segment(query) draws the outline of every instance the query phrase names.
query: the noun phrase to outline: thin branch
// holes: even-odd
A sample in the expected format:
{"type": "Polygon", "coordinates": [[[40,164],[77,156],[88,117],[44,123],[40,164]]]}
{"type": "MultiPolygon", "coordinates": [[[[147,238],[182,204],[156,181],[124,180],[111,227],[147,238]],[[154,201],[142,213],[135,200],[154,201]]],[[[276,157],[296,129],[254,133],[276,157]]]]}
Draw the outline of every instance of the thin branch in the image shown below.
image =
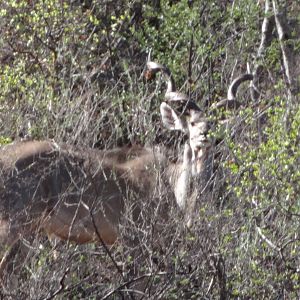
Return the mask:
{"type": "Polygon", "coordinates": [[[50,300],[52,299],[63,291],[65,286],[64,285],[64,281],[66,276],[69,271],[70,268],[68,267],[65,271],[63,275],[61,277],[59,283],[59,288],[52,294],[43,300],[50,300]]]}
{"type": "Polygon", "coordinates": [[[277,246],[263,234],[262,229],[258,226],[256,224],[256,230],[261,238],[267,243],[269,247],[276,251],[280,253],[281,251],[281,249],[277,246]]]}
{"type": "Polygon", "coordinates": [[[250,83],[251,89],[251,97],[253,102],[255,102],[259,99],[260,95],[259,88],[260,76],[261,72],[264,68],[261,61],[263,58],[265,54],[265,49],[270,46],[273,37],[272,34],[275,22],[274,17],[271,13],[270,1],[266,0],[265,2],[265,6],[264,17],[261,30],[261,40],[260,45],[257,52],[256,59],[256,63],[254,67],[253,74],[253,80],[251,84],[250,83]]]}
{"type": "MultiPolygon", "coordinates": [[[[150,278],[154,276],[164,276],[169,274],[166,272],[160,272],[158,273],[150,273],[144,274],[131,280],[126,282],[115,289],[114,289],[101,298],[101,300],[105,300],[109,298],[111,296],[116,292],[119,290],[124,288],[125,287],[128,289],[127,286],[128,285],[143,279],[146,278],[150,278]]],[[[130,289],[131,292],[140,293],[138,294],[146,295],[140,291],[138,291],[130,289]]],[[[130,290],[126,290],[128,291],[130,290]]]]}
{"type": "MultiPolygon", "coordinates": [[[[125,281],[125,278],[122,271],[113,257],[110,250],[109,249],[106,244],[103,240],[99,232],[97,227],[93,216],[91,210],[90,211],[90,215],[95,232],[101,244],[105,250],[105,251],[108,255],[112,262],[116,268],[121,277],[122,277],[123,281],[125,281]]],[[[129,290],[129,287],[127,282],[126,281],[124,286],[129,290]]],[[[131,294],[129,294],[130,298],[133,300],[135,299],[133,295],[131,294]]],[[[118,291],[118,289],[115,290],[118,291]]]]}
{"type": "Polygon", "coordinates": [[[289,29],[287,24],[285,15],[279,11],[278,5],[276,0],[272,0],[274,14],[277,33],[281,49],[283,60],[284,69],[288,87],[290,96],[295,95],[298,90],[298,86],[296,78],[296,68],[298,68],[295,62],[292,44],[288,43],[288,41],[290,38],[289,29]]]}
{"type": "Polygon", "coordinates": [[[261,40],[260,45],[258,49],[257,56],[257,58],[261,58],[264,54],[265,50],[271,43],[272,37],[272,33],[274,26],[274,17],[271,13],[270,2],[269,0],[266,0],[265,3],[264,19],[262,24],[261,35],[261,40]]]}
{"type": "Polygon", "coordinates": [[[193,38],[193,33],[192,33],[190,42],[189,51],[188,71],[188,84],[189,82],[188,89],[188,98],[191,99],[191,97],[192,91],[191,86],[193,82],[192,77],[192,70],[193,52],[193,43],[194,45],[193,38]]]}

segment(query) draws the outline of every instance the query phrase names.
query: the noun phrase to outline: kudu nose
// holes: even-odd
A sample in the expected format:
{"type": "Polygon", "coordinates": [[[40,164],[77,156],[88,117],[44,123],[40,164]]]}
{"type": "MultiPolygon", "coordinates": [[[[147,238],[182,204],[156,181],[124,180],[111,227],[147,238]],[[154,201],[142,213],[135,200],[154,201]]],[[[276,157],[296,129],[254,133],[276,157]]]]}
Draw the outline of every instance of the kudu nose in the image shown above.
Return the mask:
{"type": "Polygon", "coordinates": [[[203,148],[199,145],[198,144],[195,148],[195,152],[196,150],[197,152],[201,150],[203,148]]]}

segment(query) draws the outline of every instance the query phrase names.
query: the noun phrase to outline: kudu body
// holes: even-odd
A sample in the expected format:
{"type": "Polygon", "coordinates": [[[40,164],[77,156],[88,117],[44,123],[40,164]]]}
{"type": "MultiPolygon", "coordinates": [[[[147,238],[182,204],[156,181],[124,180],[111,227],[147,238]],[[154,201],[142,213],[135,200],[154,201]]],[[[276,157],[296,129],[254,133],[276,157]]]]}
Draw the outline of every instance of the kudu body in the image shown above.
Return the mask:
{"type": "MultiPolygon", "coordinates": [[[[198,136],[191,135],[193,145],[198,153],[194,152],[188,143],[185,147],[183,161],[176,163],[170,163],[165,155],[158,150],[144,148],[130,149],[117,149],[105,151],[100,151],[88,149],[80,149],[66,145],[59,145],[50,141],[37,141],[21,142],[5,146],[0,151],[1,188],[0,203],[0,244],[1,250],[6,252],[0,265],[0,271],[4,268],[9,249],[22,237],[34,232],[38,229],[43,229],[51,236],[80,243],[86,243],[100,240],[108,245],[114,243],[118,236],[118,230],[119,224],[126,207],[133,213],[133,220],[138,220],[140,208],[135,200],[147,201],[159,194],[157,182],[162,176],[166,179],[163,189],[174,195],[181,208],[185,209],[188,190],[184,185],[191,176],[192,172],[201,172],[201,148],[209,144],[206,137],[207,129],[204,121],[196,131],[198,136]],[[190,168],[193,160],[194,167],[190,168]]],[[[164,123],[172,129],[179,129],[189,132],[188,127],[167,104],[163,103],[161,107],[161,112],[164,123]]]]}
{"type": "MultiPolygon", "coordinates": [[[[183,157],[176,163],[171,163],[163,151],[153,148],[124,148],[102,151],[76,147],[48,141],[35,141],[21,142],[5,146],[0,149],[0,250],[4,253],[0,268],[0,273],[3,271],[10,248],[23,236],[34,233],[37,229],[44,229],[48,235],[79,243],[98,241],[108,244],[114,243],[118,237],[118,228],[125,210],[130,212],[134,220],[139,221],[140,209],[137,199],[148,201],[154,197],[160,197],[162,188],[174,197],[178,205],[186,215],[185,220],[190,224],[193,209],[196,197],[189,201],[192,193],[191,182],[201,180],[208,156],[211,150],[212,142],[208,137],[209,126],[206,117],[196,104],[183,99],[179,99],[184,105],[180,114],[174,110],[165,101],[161,105],[160,110],[163,123],[169,130],[180,130],[188,134],[189,138],[184,147],[183,157]],[[163,182],[163,187],[156,182],[163,182]]],[[[167,102],[179,101],[171,96],[176,94],[175,86],[169,85],[167,102]]],[[[152,72],[163,71],[159,64],[151,63],[147,66],[152,72]]],[[[173,80],[170,73],[164,72],[168,76],[169,84],[173,80]]]]}
{"type": "Polygon", "coordinates": [[[105,243],[110,244],[114,242],[117,236],[117,226],[120,215],[123,209],[123,199],[126,195],[126,189],[131,183],[131,188],[143,190],[144,186],[152,183],[142,176],[143,168],[153,161],[150,152],[145,149],[116,149],[112,151],[96,151],[89,149],[81,149],[64,145],[59,145],[50,141],[30,141],[17,143],[3,147],[0,151],[0,162],[2,174],[0,212],[0,229],[1,245],[11,245],[21,236],[33,231],[40,227],[45,229],[48,234],[79,243],[87,243],[98,239],[95,227],[105,243]],[[141,179],[135,186],[136,175],[141,179]],[[129,159],[131,155],[139,157],[135,163],[135,158],[129,159]]]}

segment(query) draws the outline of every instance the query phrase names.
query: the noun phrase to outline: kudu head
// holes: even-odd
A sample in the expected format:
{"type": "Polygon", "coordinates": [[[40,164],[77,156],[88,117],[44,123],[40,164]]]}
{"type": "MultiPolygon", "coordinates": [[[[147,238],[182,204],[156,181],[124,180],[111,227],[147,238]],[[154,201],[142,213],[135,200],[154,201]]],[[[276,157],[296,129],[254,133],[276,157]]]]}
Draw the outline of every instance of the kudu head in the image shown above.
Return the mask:
{"type": "MultiPolygon", "coordinates": [[[[161,64],[151,61],[147,61],[147,79],[151,79],[159,72],[163,73],[167,80],[167,89],[165,94],[164,101],[160,106],[160,110],[163,122],[166,127],[171,130],[180,130],[188,134],[189,138],[189,143],[185,148],[185,156],[191,157],[193,175],[198,174],[203,170],[204,164],[203,160],[207,157],[214,142],[211,133],[210,135],[211,125],[210,117],[209,119],[195,102],[190,99],[187,95],[176,90],[175,81],[169,68],[161,64]]],[[[244,82],[249,80],[253,80],[253,74],[243,74],[233,80],[228,89],[227,98],[219,101],[210,107],[210,111],[215,111],[223,108],[228,109],[238,108],[241,104],[236,98],[237,92],[240,85],[244,82]]]]}
{"type": "Polygon", "coordinates": [[[191,168],[193,175],[199,174],[203,169],[203,159],[206,157],[209,150],[212,145],[212,139],[209,134],[210,128],[210,124],[209,120],[204,113],[194,101],[190,100],[186,94],[176,91],[175,81],[169,69],[164,65],[154,62],[147,62],[147,71],[148,79],[151,79],[156,73],[161,72],[167,77],[167,90],[164,99],[160,106],[160,111],[163,123],[169,130],[179,130],[187,134],[189,138],[189,143],[186,144],[184,152],[184,164],[188,161],[192,164],[192,168],[191,168]]]}
{"type": "Polygon", "coordinates": [[[170,130],[179,130],[187,134],[189,138],[189,142],[186,144],[184,153],[185,163],[187,159],[193,164],[192,169],[193,175],[199,174],[203,168],[203,161],[212,144],[212,140],[209,135],[210,125],[208,120],[200,109],[198,110],[193,109],[189,110],[185,113],[179,113],[174,110],[170,105],[164,102],[160,106],[160,110],[163,124],[170,130]]]}

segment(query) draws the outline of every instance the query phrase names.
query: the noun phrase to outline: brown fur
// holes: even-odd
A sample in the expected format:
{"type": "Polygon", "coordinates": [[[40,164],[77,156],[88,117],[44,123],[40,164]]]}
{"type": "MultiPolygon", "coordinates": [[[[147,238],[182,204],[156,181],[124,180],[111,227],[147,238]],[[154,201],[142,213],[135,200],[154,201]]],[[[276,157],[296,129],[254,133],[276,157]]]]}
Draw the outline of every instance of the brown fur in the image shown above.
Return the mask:
{"type": "Polygon", "coordinates": [[[0,151],[0,161],[2,173],[2,181],[0,201],[0,244],[8,246],[14,242],[22,229],[24,235],[40,226],[46,230],[48,234],[79,243],[86,243],[99,239],[98,232],[105,243],[112,244],[117,238],[117,229],[124,206],[128,185],[133,185],[133,189],[138,194],[147,187],[151,188],[151,177],[148,172],[156,162],[152,152],[144,148],[122,148],[109,151],[99,151],[76,148],[65,145],[59,146],[49,141],[31,141],[4,146],[0,151]],[[96,223],[98,234],[95,230],[93,221],[96,223]],[[92,214],[94,220],[90,219],[92,214]]]}

